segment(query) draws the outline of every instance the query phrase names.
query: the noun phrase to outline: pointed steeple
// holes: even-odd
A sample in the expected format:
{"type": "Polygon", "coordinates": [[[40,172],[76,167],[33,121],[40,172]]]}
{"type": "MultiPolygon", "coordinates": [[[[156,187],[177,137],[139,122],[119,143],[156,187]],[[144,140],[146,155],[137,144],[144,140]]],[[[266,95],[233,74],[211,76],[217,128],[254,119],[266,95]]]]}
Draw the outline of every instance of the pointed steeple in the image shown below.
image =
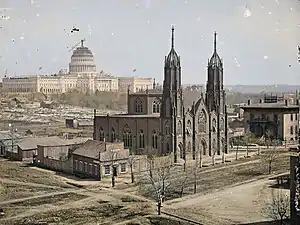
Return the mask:
{"type": "Polygon", "coordinates": [[[210,60],[209,61],[208,66],[216,65],[218,67],[222,67],[222,62],[217,52],[217,32],[214,32],[214,44],[213,48],[214,46],[213,54],[210,60]]]}
{"type": "Polygon", "coordinates": [[[171,48],[174,49],[174,26],[172,26],[172,30],[171,43],[171,48]]]}
{"type": "Polygon", "coordinates": [[[214,53],[217,53],[217,34],[215,30],[214,37],[214,53]]]}
{"type": "Polygon", "coordinates": [[[176,52],[174,46],[174,44],[175,40],[174,42],[175,37],[174,32],[175,31],[174,26],[172,26],[171,41],[171,49],[168,55],[165,60],[165,66],[169,66],[169,67],[173,66],[178,67],[180,66],[180,58],[176,52]]]}

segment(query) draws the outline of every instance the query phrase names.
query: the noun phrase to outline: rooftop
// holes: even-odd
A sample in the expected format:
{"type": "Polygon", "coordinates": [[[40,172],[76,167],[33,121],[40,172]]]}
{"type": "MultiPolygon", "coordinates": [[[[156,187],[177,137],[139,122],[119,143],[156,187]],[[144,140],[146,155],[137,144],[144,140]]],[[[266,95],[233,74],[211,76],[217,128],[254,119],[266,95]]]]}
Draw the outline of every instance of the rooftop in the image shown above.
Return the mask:
{"type": "Polygon", "coordinates": [[[22,150],[27,150],[36,149],[38,145],[47,146],[57,146],[70,145],[69,143],[62,139],[56,136],[51,136],[49,137],[35,137],[27,138],[19,142],[18,145],[22,150]]]}
{"type": "MultiPolygon", "coordinates": [[[[109,117],[120,118],[131,118],[129,117],[136,118],[159,118],[160,116],[160,114],[143,114],[139,115],[127,114],[111,114],[113,115],[109,115],[109,117]]],[[[97,115],[99,116],[95,116],[98,117],[108,117],[105,115],[97,115]]]]}
{"type": "Polygon", "coordinates": [[[118,149],[119,145],[117,147],[118,142],[116,142],[116,147],[114,148],[113,146],[112,151],[106,151],[106,145],[114,145],[114,143],[104,142],[97,140],[89,140],[74,151],[73,154],[82,156],[94,159],[99,159],[99,152],[100,154],[101,161],[109,161],[112,159],[113,155],[111,155],[111,152],[116,152],[116,155],[114,156],[114,160],[123,159],[128,157],[129,156],[129,152],[126,148],[126,150],[122,149],[118,149]]]}
{"type": "Polygon", "coordinates": [[[241,106],[242,109],[252,109],[250,108],[254,109],[255,107],[255,109],[259,108],[264,109],[299,109],[299,105],[287,105],[284,103],[256,103],[258,104],[254,104],[241,106]]]}

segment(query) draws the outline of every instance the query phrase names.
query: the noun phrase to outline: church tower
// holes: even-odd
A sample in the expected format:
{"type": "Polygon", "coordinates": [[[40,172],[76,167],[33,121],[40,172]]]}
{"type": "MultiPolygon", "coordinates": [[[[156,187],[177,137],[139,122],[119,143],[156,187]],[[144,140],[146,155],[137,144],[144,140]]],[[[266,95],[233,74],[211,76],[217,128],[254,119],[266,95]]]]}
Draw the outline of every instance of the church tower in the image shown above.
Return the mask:
{"type": "Polygon", "coordinates": [[[206,89],[206,95],[205,102],[208,113],[209,121],[209,129],[213,132],[209,132],[209,151],[218,154],[218,155],[223,154],[223,160],[225,160],[225,155],[228,151],[228,136],[227,132],[228,126],[225,98],[226,98],[223,83],[223,63],[219,56],[217,52],[217,44],[216,46],[217,38],[217,34],[215,31],[214,36],[214,49],[213,54],[211,58],[208,62],[208,75],[206,89]]]}
{"type": "MultiPolygon", "coordinates": [[[[167,141],[172,148],[174,155],[174,161],[177,162],[177,135],[182,134],[183,130],[182,126],[183,106],[183,100],[181,82],[181,71],[180,58],[176,52],[174,46],[174,27],[172,27],[171,42],[171,49],[169,53],[165,58],[164,67],[164,73],[163,92],[161,114],[162,126],[161,130],[163,134],[168,134],[168,131],[165,131],[166,128],[165,123],[169,123],[170,129],[170,134],[171,138],[167,141]]],[[[161,147],[164,149],[164,146],[161,147]]]]}
{"type": "Polygon", "coordinates": [[[223,85],[223,63],[218,54],[217,51],[216,41],[217,37],[217,33],[215,31],[214,36],[214,50],[213,54],[211,58],[208,62],[208,75],[206,89],[206,100],[205,100],[207,108],[209,113],[213,111],[214,111],[219,114],[220,113],[225,113],[225,93],[223,85]]]}

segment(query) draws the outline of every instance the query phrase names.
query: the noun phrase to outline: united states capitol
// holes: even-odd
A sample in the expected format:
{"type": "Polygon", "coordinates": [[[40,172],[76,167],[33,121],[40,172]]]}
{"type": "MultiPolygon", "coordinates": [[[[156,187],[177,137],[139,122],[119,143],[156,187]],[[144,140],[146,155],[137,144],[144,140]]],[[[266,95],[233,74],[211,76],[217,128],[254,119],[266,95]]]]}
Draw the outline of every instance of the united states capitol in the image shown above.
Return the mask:
{"type": "Polygon", "coordinates": [[[93,55],[90,49],[83,44],[85,40],[81,40],[78,44],[74,46],[74,50],[69,65],[69,71],[61,69],[58,74],[46,75],[13,76],[13,77],[6,76],[2,79],[3,85],[3,91],[17,93],[40,92],[46,94],[59,94],[71,91],[76,89],[77,91],[85,93],[92,93],[98,91],[111,91],[118,92],[127,91],[129,86],[132,92],[153,88],[152,87],[152,78],[136,77],[137,76],[125,77],[117,77],[103,71],[97,72],[96,66],[93,55]]]}

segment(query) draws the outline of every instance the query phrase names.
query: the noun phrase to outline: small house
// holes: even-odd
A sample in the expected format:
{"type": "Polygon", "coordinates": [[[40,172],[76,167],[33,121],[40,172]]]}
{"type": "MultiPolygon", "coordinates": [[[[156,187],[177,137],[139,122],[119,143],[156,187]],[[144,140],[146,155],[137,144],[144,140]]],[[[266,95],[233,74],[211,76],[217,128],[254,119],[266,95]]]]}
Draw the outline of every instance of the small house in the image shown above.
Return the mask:
{"type": "Polygon", "coordinates": [[[128,172],[128,166],[129,150],[124,148],[124,142],[116,142],[112,143],[95,140],[90,140],[78,148],[74,150],[73,155],[73,174],[77,176],[91,178],[100,179],[105,176],[109,176],[113,173],[117,176],[128,172]]]}

